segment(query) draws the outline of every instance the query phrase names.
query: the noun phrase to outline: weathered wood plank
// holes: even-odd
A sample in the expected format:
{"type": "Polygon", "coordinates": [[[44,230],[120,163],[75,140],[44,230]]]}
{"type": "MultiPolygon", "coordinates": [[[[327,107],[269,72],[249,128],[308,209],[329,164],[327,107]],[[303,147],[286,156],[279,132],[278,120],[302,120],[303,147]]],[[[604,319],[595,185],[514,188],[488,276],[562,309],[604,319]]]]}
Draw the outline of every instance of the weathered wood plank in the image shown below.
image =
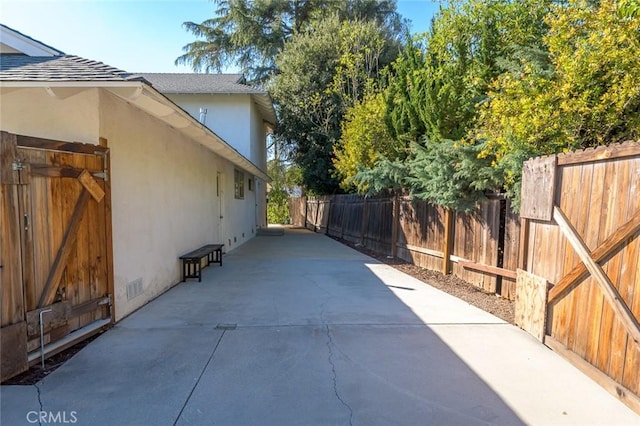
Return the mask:
{"type": "Polygon", "coordinates": [[[26,321],[17,323],[0,328],[0,376],[0,380],[3,381],[29,369],[28,360],[26,321]]]}
{"type": "Polygon", "coordinates": [[[516,279],[516,271],[504,269],[504,268],[488,265],[478,263],[469,261],[461,261],[457,263],[465,268],[466,268],[480,271],[495,275],[501,276],[513,279],[516,279]]]}
{"type": "Polygon", "coordinates": [[[53,328],[59,327],[67,323],[72,306],[70,301],[64,301],[60,302],[54,303],[46,307],[33,310],[26,313],[27,334],[30,337],[39,335],[40,331],[40,311],[51,309],[51,312],[46,312],[42,315],[43,325],[45,332],[49,332],[53,328]]]}
{"type": "MultiPolygon", "coordinates": [[[[112,318],[112,321],[115,320],[115,300],[113,256],[112,227],[111,181],[111,179],[103,181],[103,188],[105,192],[105,197],[103,201],[105,209],[101,209],[101,215],[104,215],[104,221],[100,223],[104,228],[104,240],[102,247],[104,258],[101,264],[104,269],[106,282],[99,289],[97,295],[106,290],[106,294],[112,296],[111,305],[106,307],[104,315],[112,318]]],[[[111,167],[110,152],[107,151],[105,160],[107,167],[106,171],[108,176],[111,176],[111,167]]],[[[99,138],[100,145],[106,148],[109,145],[106,138],[99,138]]]]}
{"type": "MultiPolygon", "coordinates": [[[[627,245],[624,249],[613,255],[610,264],[615,266],[611,267],[607,274],[620,296],[623,303],[629,307],[629,312],[637,321],[640,316],[635,316],[632,310],[633,294],[629,295],[628,288],[626,281],[629,275],[626,270],[626,265],[629,261],[627,249],[631,243],[629,240],[627,245]]],[[[621,322],[617,320],[613,325],[611,343],[611,351],[609,365],[609,376],[619,383],[622,383],[623,379],[625,358],[627,347],[628,336],[627,331],[621,322]]],[[[630,165],[631,161],[626,159],[618,161],[619,171],[619,186],[617,191],[619,196],[616,219],[612,226],[616,227],[623,222],[634,212],[630,210],[630,204],[634,202],[632,197],[633,190],[630,180],[630,165]]],[[[640,348],[640,338],[636,344],[640,348]]]]}
{"type": "Polygon", "coordinates": [[[57,177],[78,178],[83,170],[67,166],[63,167],[56,166],[52,166],[48,164],[31,163],[31,171],[32,175],[47,177],[57,177]]]}
{"type": "Polygon", "coordinates": [[[577,368],[605,389],[611,394],[617,397],[628,406],[635,411],[640,414],[640,398],[628,389],[626,389],[602,372],[568,349],[554,338],[547,336],[544,343],[555,352],[561,355],[577,368]]]}
{"type": "MultiPolygon", "coordinates": [[[[629,238],[640,230],[640,211],[638,211],[631,219],[619,228],[600,245],[593,251],[591,255],[596,262],[601,262],[604,258],[608,256],[615,250],[626,244],[629,238]]],[[[567,292],[581,279],[587,274],[587,267],[581,262],[560,280],[549,292],[549,303],[553,303],[567,292]]]]}
{"type": "Polygon", "coordinates": [[[84,169],[82,173],[79,175],[78,180],[81,184],[91,195],[96,202],[100,203],[104,197],[105,193],[87,169],[84,169]]]}
{"type": "Polygon", "coordinates": [[[4,185],[0,186],[0,262],[1,266],[0,271],[0,325],[5,326],[22,321],[24,313],[23,292],[22,284],[23,280],[23,265],[20,251],[22,223],[19,210],[18,185],[4,185]]]}
{"type": "Polygon", "coordinates": [[[3,131],[0,134],[0,184],[20,184],[19,170],[14,170],[13,165],[14,161],[18,160],[16,135],[3,131]]]}
{"type": "Polygon", "coordinates": [[[557,160],[556,156],[548,156],[526,161],[523,166],[522,173],[521,207],[520,212],[521,217],[546,221],[552,220],[553,203],[555,195],[557,160]]]}
{"type": "Polygon", "coordinates": [[[97,152],[107,152],[108,148],[97,145],[74,142],[55,141],[36,137],[21,135],[17,135],[17,145],[21,147],[67,152],[85,154],[94,154],[97,152]]]}
{"type": "Polygon", "coordinates": [[[579,255],[590,273],[597,281],[605,296],[619,319],[623,324],[630,336],[640,345],[640,324],[622,298],[615,287],[611,282],[602,269],[593,259],[590,254],[589,250],[584,243],[564,214],[559,208],[554,207],[554,219],[559,226],[563,233],[571,243],[573,247],[579,255]]]}
{"type": "Polygon", "coordinates": [[[451,271],[451,256],[453,252],[454,228],[454,212],[450,209],[445,210],[444,227],[444,237],[442,253],[443,251],[442,273],[447,276],[451,271]]]}
{"type": "Polygon", "coordinates": [[[543,342],[545,337],[546,332],[547,302],[546,304],[548,283],[546,279],[529,273],[518,268],[516,282],[515,315],[514,320],[515,324],[543,342]]]}
{"type": "MultiPolygon", "coordinates": [[[[592,279],[586,279],[582,285],[586,287],[586,300],[587,308],[585,313],[586,325],[582,325],[586,332],[585,337],[585,350],[583,358],[595,365],[596,358],[599,344],[599,334],[603,312],[604,298],[601,291],[592,279]]],[[[603,204],[605,197],[605,188],[600,184],[605,181],[607,167],[605,163],[594,163],[592,187],[590,189],[591,194],[589,202],[590,206],[589,212],[587,216],[588,227],[584,234],[584,241],[590,247],[598,247],[600,242],[600,220],[593,220],[594,217],[598,217],[602,214],[603,204]]],[[[581,261],[575,266],[583,265],[581,261]]],[[[592,252],[593,256],[597,249],[592,252]]]]}
{"type": "Polygon", "coordinates": [[[558,165],[565,165],[578,164],[603,160],[618,159],[633,156],[640,156],[640,143],[631,141],[620,144],[615,144],[593,148],[588,148],[584,150],[558,155],[558,165]]]}
{"type": "Polygon", "coordinates": [[[51,303],[61,279],[63,272],[77,236],[77,232],[79,227],[87,205],[91,196],[84,187],[74,209],[73,214],[68,224],[61,244],[51,269],[37,307],[43,307],[51,303]]]}

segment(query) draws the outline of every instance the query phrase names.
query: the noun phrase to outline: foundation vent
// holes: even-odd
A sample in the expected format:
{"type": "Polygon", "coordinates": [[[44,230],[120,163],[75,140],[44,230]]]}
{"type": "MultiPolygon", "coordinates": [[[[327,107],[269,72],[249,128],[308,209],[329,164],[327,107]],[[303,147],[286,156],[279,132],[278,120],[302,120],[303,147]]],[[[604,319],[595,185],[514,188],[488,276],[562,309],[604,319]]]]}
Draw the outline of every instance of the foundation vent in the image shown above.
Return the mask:
{"type": "Polygon", "coordinates": [[[136,297],[143,293],[143,285],[142,278],[139,278],[127,284],[127,300],[131,300],[136,297]]]}

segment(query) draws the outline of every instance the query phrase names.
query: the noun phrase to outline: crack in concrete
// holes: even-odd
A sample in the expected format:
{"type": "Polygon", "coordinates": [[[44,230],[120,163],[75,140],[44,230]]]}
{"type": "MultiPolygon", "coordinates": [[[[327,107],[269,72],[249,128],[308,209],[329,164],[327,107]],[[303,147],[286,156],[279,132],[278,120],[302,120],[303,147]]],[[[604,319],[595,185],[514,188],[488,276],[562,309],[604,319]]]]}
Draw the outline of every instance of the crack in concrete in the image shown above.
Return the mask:
{"type": "Polygon", "coordinates": [[[331,366],[332,372],[332,376],[334,393],[336,397],[340,402],[344,406],[348,409],[349,413],[349,425],[352,426],[353,424],[353,411],[349,404],[340,396],[337,386],[337,374],[335,365],[333,361],[333,348],[334,344],[330,332],[329,325],[326,325],[327,341],[327,346],[329,353],[328,361],[331,366]]]}
{"type": "Polygon", "coordinates": [[[222,333],[219,338],[209,358],[203,368],[194,385],[186,399],[183,405],[174,422],[173,421],[173,426],[176,426],[181,417],[183,412],[187,405],[195,390],[203,376],[212,360],[227,330],[223,329],[222,333]]]}
{"type": "Polygon", "coordinates": [[[38,424],[41,426],[42,426],[42,423],[40,421],[40,412],[41,414],[44,410],[43,409],[43,403],[41,397],[41,391],[37,383],[33,385],[36,388],[37,392],[37,396],[40,410],[38,414],[38,424]]]}

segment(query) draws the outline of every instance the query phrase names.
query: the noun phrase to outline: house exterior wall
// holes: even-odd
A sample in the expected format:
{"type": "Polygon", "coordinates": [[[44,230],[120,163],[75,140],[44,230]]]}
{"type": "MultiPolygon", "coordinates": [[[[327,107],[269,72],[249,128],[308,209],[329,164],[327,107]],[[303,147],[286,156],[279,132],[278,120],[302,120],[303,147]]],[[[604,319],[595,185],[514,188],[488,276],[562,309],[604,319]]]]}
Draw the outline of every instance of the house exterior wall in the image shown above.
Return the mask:
{"type": "Polygon", "coordinates": [[[226,253],[255,236],[255,224],[252,213],[256,207],[249,199],[235,200],[233,188],[233,164],[208,150],[152,116],[140,111],[105,91],[100,100],[101,119],[100,134],[107,139],[111,151],[112,187],[112,214],[116,319],[120,319],[181,280],[181,264],[178,259],[180,255],[207,243],[224,243],[226,253]],[[144,294],[127,301],[127,285],[142,278],[144,294]],[[223,174],[221,191],[217,188],[219,172],[223,174]],[[223,219],[219,219],[221,206],[223,219]]]}
{"type": "MultiPolygon", "coordinates": [[[[200,108],[206,108],[207,112],[205,124],[213,131],[261,169],[266,171],[266,141],[267,129],[259,112],[250,95],[244,94],[167,94],[166,96],[196,119],[200,119],[200,108]]],[[[266,227],[266,182],[252,176],[254,180],[253,191],[250,195],[254,200],[253,212],[254,224],[258,227],[266,227]]],[[[234,177],[232,173],[227,176],[234,177]]],[[[230,236],[232,241],[234,236],[230,236]]]]}
{"type": "Polygon", "coordinates": [[[62,100],[49,96],[43,88],[2,91],[0,102],[0,123],[2,130],[13,133],[71,142],[98,143],[100,137],[106,138],[110,149],[113,259],[114,275],[115,321],[119,320],[181,280],[180,255],[207,243],[224,243],[227,253],[255,235],[255,198],[245,185],[245,199],[234,199],[234,165],[156,118],[142,111],[103,89],[89,89],[62,100]],[[141,279],[143,292],[127,299],[127,285],[141,279]],[[218,192],[217,183],[218,171],[224,176],[222,190],[218,192]],[[218,219],[223,208],[223,220],[218,219]]]}
{"type": "Polygon", "coordinates": [[[166,96],[198,120],[200,116],[200,108],[206,108],[207,112],[205,125],[213,131],[247,158],[258,165],[251,156],[251,129],[247,120],[251,113],[251,98],[247,95],[219,94],[166,94],[166,96]]]}
{"type": "Polygon", "coordinates": [[[11,91],[3,89],[0,99],[0,125],[2,129],[12,133],[66,141],[75,141],[98,144],[99,135],[99,115],[96,106],[98,102],[98,89],[88,89],[65,99],[61,99],[48,95],[44,88],[23,88],[11,91]]]}

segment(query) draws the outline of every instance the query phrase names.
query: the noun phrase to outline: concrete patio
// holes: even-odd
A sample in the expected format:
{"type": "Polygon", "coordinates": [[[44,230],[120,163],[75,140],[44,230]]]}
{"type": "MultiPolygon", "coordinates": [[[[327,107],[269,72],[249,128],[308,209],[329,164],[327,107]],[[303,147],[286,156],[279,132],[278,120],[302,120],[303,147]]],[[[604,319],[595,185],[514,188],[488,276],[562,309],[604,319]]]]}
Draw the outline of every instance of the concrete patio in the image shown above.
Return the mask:
{"type": "Polygon", "coordinates": [[[518,328],[317,233],[288,228],[283,236],[259,236],[224,257],[224,266],[205,268],[202,283],[192,280],[182,283],[116,325],[35,386],[1,386],[1,425],[35,424],[33,412],[59,413],[81,425],[472,425],[480,424],[583,425],[639,425],[640,417],[575,368],[518,328]]]}

